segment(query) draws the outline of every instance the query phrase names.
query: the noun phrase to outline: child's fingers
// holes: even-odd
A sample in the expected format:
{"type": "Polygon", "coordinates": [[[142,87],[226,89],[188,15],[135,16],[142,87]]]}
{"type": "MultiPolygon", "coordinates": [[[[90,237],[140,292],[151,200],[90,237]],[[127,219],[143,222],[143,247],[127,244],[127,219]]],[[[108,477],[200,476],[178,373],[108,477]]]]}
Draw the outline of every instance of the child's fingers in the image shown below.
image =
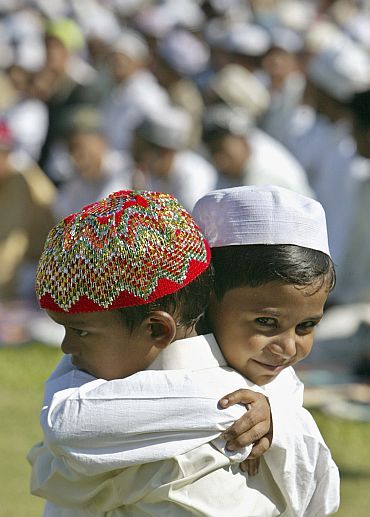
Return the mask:
{"type": "Polygon", "coordinates": [[[235,404],[240,403],[246,405],[252,404],[258,400],[262,397],[265,397],[261,393],[246,389],[239,389],[222,397],[219,401],[220,406],[224,408],[228,407],[235,404]]]}
{"type": "Polygon", "coordinates": [[[271,441],[268,436],[265,436],[261,438],[261,439],[254,443],[250,454],[247,458],[251,460],[255,459],[258,459],[269,449],[271,445],[271,441]]]}
{"type": "Polygon", "coordinates": [[[233,425],[233,426],[223,433],[223,437],[226,441],[226,448],[229,450],[237,450],[248,445],[253,444],[257,442],[269,432],[269,426],[262,422],[255,425],[252,428],[245,432],[241,432],[235,431],[235,428],[239,422],[239,421],[233,425]]]}
{"type": "Polygon", "coordinates": [[[253,459],[249,459],[249,458],[245,460],[240,464],[240,467],[243,472],[247,472],[250,476],[253,476],[257,474],[259,469],[260,460],[259,458],[253,459]]]}

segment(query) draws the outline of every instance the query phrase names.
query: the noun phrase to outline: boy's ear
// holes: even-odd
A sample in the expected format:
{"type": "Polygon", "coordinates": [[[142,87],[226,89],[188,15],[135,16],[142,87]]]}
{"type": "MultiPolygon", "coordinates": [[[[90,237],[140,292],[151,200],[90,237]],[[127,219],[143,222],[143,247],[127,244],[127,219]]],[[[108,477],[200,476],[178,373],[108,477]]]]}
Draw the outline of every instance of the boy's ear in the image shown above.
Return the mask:
{"type": "Polygon", "coordinates": [[[150,313],[148,319],[148,323],[151,335],[151,339],[155,342],[155,346],[162,349],[166,348],[174,339],[176,335],[177,330],[176,326],[176,322],[170,314],[164,311],[154,311],[150,313]]]}

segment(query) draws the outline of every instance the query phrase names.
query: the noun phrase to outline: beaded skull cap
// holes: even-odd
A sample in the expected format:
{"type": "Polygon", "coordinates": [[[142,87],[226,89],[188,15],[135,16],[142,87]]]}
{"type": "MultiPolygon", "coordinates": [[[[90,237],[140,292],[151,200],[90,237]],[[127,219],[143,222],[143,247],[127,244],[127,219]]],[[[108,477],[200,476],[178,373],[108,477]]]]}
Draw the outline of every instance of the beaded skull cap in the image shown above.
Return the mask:
{"type": "Polygon", "coordinates": [[[191,217],[173,196],[157,192],[124,190],[112,194],[107,198],[86,206],[63,220],[50,231],[38,267],[36,278],[36,291],[41,307],[54,311],[71,313],[92,312],[145,304],[181,289],[208,268],[210,260],[210,252],[208,244],[191,217]]]}

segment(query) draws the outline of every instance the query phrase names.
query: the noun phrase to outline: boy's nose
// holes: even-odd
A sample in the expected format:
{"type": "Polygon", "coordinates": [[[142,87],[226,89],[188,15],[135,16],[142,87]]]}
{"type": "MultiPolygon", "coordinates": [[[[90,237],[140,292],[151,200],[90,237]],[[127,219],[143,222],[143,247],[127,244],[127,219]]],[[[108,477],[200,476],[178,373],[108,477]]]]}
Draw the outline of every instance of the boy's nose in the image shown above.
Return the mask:
{"type": "Polygon", "coordinates": [[[72,341],[66,337],[65,337],[61,345],[61,349],[64,354],[78,355],[78,348],[73,343],[73,341],[72,341]]]}
{"type": "Polygon", "coordinates": [[[296,353],[296,338],[295,329],[291,329],[279,335],[270,346],[271,352],[275,354],[283,357],[287,359],[292,358],[296,353]]]}

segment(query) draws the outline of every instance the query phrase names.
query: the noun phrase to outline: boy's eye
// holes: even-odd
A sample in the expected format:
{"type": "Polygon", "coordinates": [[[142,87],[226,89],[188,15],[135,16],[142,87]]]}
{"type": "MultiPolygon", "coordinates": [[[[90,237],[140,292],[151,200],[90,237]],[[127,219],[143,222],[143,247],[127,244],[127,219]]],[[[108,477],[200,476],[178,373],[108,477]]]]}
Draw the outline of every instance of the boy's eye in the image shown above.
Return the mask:
{"type": "Polygon", "coordinates": [[[78,335],[80,337],[85,337],[89,334],[88,333],[86,330],[74,329],[73,329],[78,335]]]}
{"type": "Polygon", "coordinates": [[[308,332],[318,325],[319,322],[317,321],[306,321],[308,322],[299,323],[301,324],[297,325],[297,331],[298,331],[302,333],[306,333],[308,332]]]}
{"type": "Polygon", "coordinates": [[[256,321],[259,325],[267,327],[275,327],[276,325],[276,320],[273,318],[263,317],[259,317],[261,318],[257,318],[256,321]]]}

